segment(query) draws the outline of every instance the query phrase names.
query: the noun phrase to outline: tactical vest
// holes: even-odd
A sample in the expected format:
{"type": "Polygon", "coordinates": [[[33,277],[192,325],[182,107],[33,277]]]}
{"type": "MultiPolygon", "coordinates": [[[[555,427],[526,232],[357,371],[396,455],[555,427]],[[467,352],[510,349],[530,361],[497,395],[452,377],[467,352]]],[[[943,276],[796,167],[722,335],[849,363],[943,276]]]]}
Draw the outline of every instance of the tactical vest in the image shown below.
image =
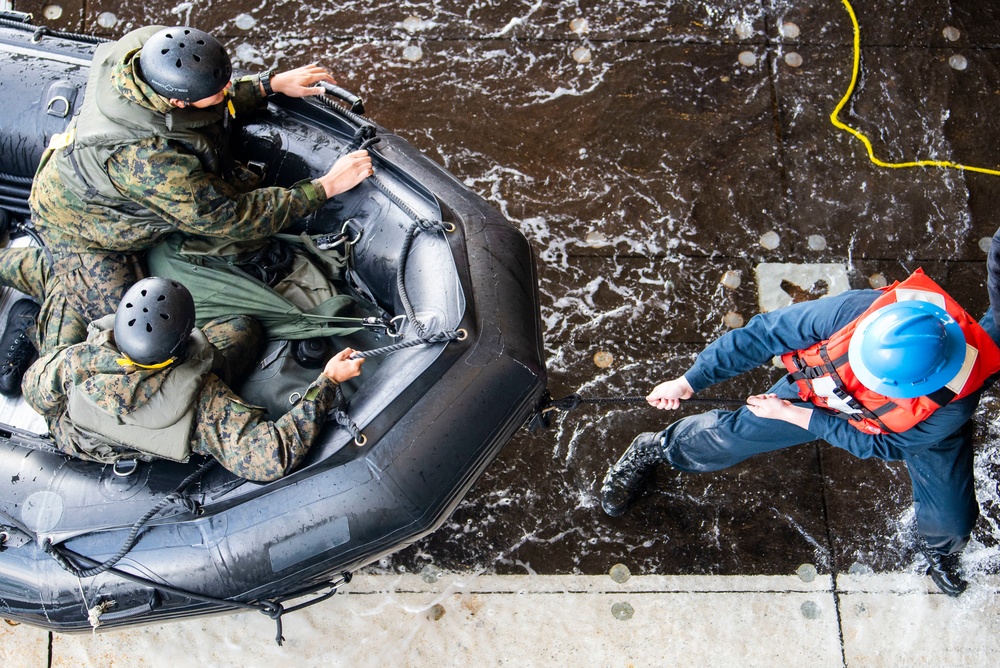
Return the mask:
{"type": "MultiPolygon", "coordinates": [[[[194,329],[188,342],[187,357],[183,362],[176,362],[158,373],[169,374],[159,389],[146,403],[124,416],[110,413],[93,401],[78,383],[67,389],[67,410],[60,419],[62,433],[72,443],[60,443],[61,447],[85,458],[109,463],[122,459],[141,459],[162,458],[183,462],[191,455],[191,439],[200,391],[212,367],[215,349],[200,330],[194,329]]],[[[104,347],[116,355],[120,354],[110,339],[113,332],[114,316],[110,315],[92,323],[87,344],[104,347]]]]}
{"type": "Polygon", "coordinates": [[[162,28],[156,25],[133,31],[114,43],[101,45],[96,49],[81,110],[56,145],[64,145],[52,155],[60,176],[67,188],[86,202],[104,207],[111,218],[159,230],[173,229],[161,217],[122,195],[111,180],[107,171],[107,161],[124,146],[155,136],[163,137],[182,146],[198,157],[206,171],[217,174],[221,171],[217,145],[197,130],[225,121],[225,111],[220,108],[203,110],[191,109],[175,109],[165,114],[145,107],[125,98],[112,84],[112,75],[115,68],[143,46],[146,40],[162,28]]]}
{"type": "Polygon", "coordinates": [[[867,310],[828,339],[803,350],[786,353],[781,358],[789,372],[788,379],[798,384],[798,393],[801,398],[846,420],[857,429],[870,434],[898,433],[908,430],[931,415],[938,408],[978,390],[988,377],[1000,370],[1000,350],[983,328],[959,305],[919,268],[909,278],[886,288],[867,310]],[[959,372],[942,388],[926,396],[909,399],[890,398],[868,389],[858,380],[848,361],[849,343],[857,325],[869,314],[891,303],[907,300],[920,300],[934,303],[946,310],[960,326],[966,341],[966,358],[959,372]]]}

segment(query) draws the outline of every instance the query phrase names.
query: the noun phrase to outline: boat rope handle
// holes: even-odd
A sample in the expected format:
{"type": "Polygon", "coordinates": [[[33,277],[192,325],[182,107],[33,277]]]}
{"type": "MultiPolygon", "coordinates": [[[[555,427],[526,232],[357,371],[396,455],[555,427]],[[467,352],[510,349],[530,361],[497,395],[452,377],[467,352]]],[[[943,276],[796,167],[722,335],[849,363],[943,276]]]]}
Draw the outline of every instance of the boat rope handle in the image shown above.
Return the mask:
{"type": "MultiPolygon", "coordinates": [[[[420,337],[378,348],[365,351],[355,351],[347,359],[363,359],[423,345],[427,345],[455,340],[464,342],[468,337],[468,332],[464,328],[447,332],[441,332],[428,336],[420,337]]],[[[349,431],[352,435],[356,446],[363,447],[367,444],[368,440],[357,425],[342,407],[345,401],[339,383],[336,387],[338,406],[329,413],[329,417],[349,431]]]]}
{"type": "Polygon", "coordinates": [[[458,341],[464,341],[468,336],[467,330],[462,329],[445,332],[440,332],[429,336],[416,338],[382,347],[364,351],[356,351],[350,355],[348,359],[362,359],[390,353],[409,348],[423,345],[427,345],[455,340],[458,341]]]}
{"type": "Polygon", "coordinates": [[[60,547],[56,546],[48,537],[40,541],[39,547],[56,560],[62,568],[78,578],[92,577],[100,574],[110,569],[129,553],[138,541],[141,531],[148,521],[169,504],[184,501],[183,493],[189,485],[199,479],[211,468],[216,465],[216,461],[213,457],[184,479],[174,492],[166,496],[151,508],[138,520],[133,524],[128,535],[117,553],[105,561],[86,569],[79,568],[72,563],[60,547]]]}
{"type": "Polygon", "coordinates": [[[853,24],[853,65],[851,82],[846,92],[831,114],[830,119],[833,125],[839,129],[848,132],[862,142],[866,149],[871,162],[880,167],[894,169],[921,167],[934,167],[961,170],[980,173],[996,176],[1000,176],[1000,170],[981,167],[969,166],[948,161],[930,160],[918,160],[902,162],[890,162],[884,161],[875,156],[871,142],[866,135],[840,121],[838,116],[853,94],[858,79],[860,67],[860,26],[853,8],[848,0],[842,0],[853,24]]]}
{"type": "Polygon", "coordinates": [[[420,338],[428,337],[427,326],[418,319],[408,296],[405,284],[405,273],[410,249],[415,238],[421,231],[447,231],[447,226],[444,222],[417,218],[411,226],[406,231],[397,266],[396,284],[402,306],[408,319],[420,338]]]}
{"type": "Polygon", "coordinates": [[[335,395],[337,403],[337,407],[329,411],[327,418],[332,419],[351,433],[355,440],[355,444],[360,447],[367,443],[367,439],[362,433],[359,427],[343,409],[345,401],[341,385],[338,383],[335,387],[335,395]]]}
{"type": "MultiPolygon", "coordinates": [[[[325,586],[332,587],[332,591],[305,603],[286,609],[280,602],[288,598],[274,600],[265,599],[254,602],[244,602],[236,600],[219,598],[176,587],[111,567],[108,572],[122,579],[146,586],[154,590],[168,593],[183,598],[200,601],[226,608],[236,608],[261,612],[276,621],[276,643],[281,647],[284,639],[282,633],[282,617],[286,612],[296,611],[327,599],[336,593],[342,585],[350,582],[353,574],[349,571],[343,572],[325,586]]],[[[62,552],[78,561],[97,565],[97,561],[66,548],[61,548],[62,552]]]]}
{"type": "MultiPolygon", "coordinates": [[[[24,31],[33,33],[32,43],[36,43],[40,42],[42,37],[49,36],[74,39],[86,42],[92,44],[99,44],[113,41],[112,39],[77,33],[53,30],[44,26],[40,27],[26,21],[19,21],[10,19],[0,18],[0,25],[24,31]]],[[[31,15],[26,15],[29,19],[31,15]]]]}

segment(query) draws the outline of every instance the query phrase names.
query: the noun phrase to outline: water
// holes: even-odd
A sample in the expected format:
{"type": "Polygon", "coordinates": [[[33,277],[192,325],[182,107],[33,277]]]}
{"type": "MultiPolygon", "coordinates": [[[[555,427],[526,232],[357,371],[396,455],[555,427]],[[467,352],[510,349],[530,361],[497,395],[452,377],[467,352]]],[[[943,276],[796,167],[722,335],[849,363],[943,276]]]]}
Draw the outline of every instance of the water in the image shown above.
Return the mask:
{"type": "MultiPolygon", "coordinates": [[[[536,249],[553,396],[643,394],[659,381],[682,372],[705,343],[761,311],[754,271],[759,264],[824,263],[841,267],[853,288],[892,282],[921,265],[977,315],[985,309],[983,238],[992,236],[998,180],[933,170],[883,170],[870,165],[856,140],[832,128],[827,119],[851,77],[850,24],[840,2],[640,2],[429,2],[267,0],[250,3],[155,2],[115,8],[116,22],[88,15],[86,20],[115,34],[149,22],[187,22],[223,36],[241,66],[254,70],[319,62],[329,66],[341,84],[362,94],[371,117],[430,154],[521,229],[536,249]]],[[[605,470],[638,431],[660,429],[663,415],[637,406],[614,406],[559,415],[551,431],[515,437],[441,530],[373,567],[383,573],[429,573],[426,568],[484,573],[602,574],[618,563],[634,574],[794,574],[801,564],[813,564],[819,573],[920,569],[906,538],[910,504],[907,473],[897,465],[860,461],[826,446],[810,445],[762,457],[716,475],[686,476],[662,469],[636,511],[614,521],[602,513],[595,495],[605,470]]],[[[996,105],[980,93],[995,88],[997,61],[991,51],[998,19],[990,9],[955,9],[945,26],[926,0],[887,1],[858,7],[865,50],[860,86],[841,117],[870,136],[880,157],[897,160],[931,157],[992,166],[1000,162],[996,105]]],[[[997,435],[991,425],[999,409],[992,397],[981,408],[977,485],[984,514],[964,563],[975,573],[997,573],[997,435]]],[[[767,387],[781,372],[767,368],[713,390],[712,396],[740,398],[767,387]]],[[[53,25],[73,28],[80,15],[66,11],[53,25]]],[[[802,615],[832,614],[809,607],[802,615]]]]}

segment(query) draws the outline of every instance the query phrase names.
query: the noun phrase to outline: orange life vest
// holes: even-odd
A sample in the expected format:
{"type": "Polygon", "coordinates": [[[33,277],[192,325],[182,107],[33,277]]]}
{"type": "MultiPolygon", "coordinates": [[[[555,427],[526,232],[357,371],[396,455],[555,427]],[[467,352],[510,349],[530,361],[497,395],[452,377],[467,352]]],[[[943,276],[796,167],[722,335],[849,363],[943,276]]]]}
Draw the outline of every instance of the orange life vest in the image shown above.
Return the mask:
{"type": "Polygon", "coordinates": [[[918,268],[911,276],[886,288],[867,310],[828,339],[803,350],[786,353],[781,358],[789,373],[789,379],[797,384],[800,397],[847,420],[862,432],[873,434],[899,433],[907,430],[930,416],[936,409],[979,389],[988,377],[1000,370],[1000,350],[984,329],[968,313],[918,268]],[[928,395],[910,399],[889,398],[866,388],[857,378],[848,361],[849,342],[857,326],[867,315],[891,303],[906,300],[930,301],[945,309],[959,324],[966,340],[966,359],[958,374],[944,387],[928,395]]]}

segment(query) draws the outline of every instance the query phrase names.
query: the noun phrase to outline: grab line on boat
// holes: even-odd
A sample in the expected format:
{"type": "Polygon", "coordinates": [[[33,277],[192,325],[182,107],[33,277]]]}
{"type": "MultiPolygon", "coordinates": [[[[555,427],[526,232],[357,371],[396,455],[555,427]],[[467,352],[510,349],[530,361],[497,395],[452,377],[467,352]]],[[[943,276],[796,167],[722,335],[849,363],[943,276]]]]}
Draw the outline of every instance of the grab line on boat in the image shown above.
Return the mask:
{"type": "Polygon", "coordinates": [[[67,571],[78,578],[91,577],[98,575],[110,569],[129,553],[139,540],[141,529],[156,515],[171,503],[179,503],[193,510],[184,494],[185,489],[199,479],[210,469],[218,463],[215,459],[210,459],[182,481],[175,491],[165,497],[151,508],[133,524],[128,535],[117,553],[105,561],[87,569],[80,569],[73,564],[49,538],[45,538],[39,543],[39,547],[53,558],[67,571]]]}

